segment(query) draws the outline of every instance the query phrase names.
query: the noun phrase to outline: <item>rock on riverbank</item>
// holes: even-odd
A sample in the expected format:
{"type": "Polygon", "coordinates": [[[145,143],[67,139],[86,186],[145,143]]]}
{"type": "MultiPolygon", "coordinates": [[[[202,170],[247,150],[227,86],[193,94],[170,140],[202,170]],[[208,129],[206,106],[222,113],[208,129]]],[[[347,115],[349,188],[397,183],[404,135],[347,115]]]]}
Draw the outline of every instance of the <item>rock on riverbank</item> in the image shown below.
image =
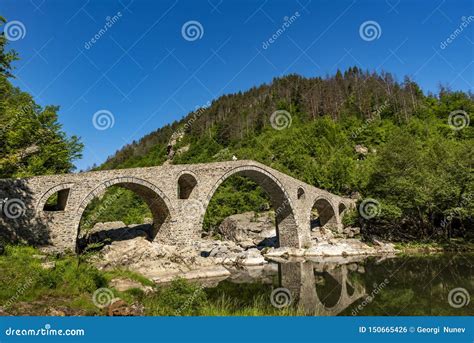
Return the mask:
{"type": "MultiPolygon", "coordinates": [[[[234,240],[221,240],[203,239],[195,241],[192,246],[184,247],[171,246],[149,241],[146,235],[137,235],[128,239],[113,241],[92,258],[92,262],[100,269],[114,269],[119,268],[132,270],[158,283],[168,282],[177,277],[182,277],[188,279],[216,279],[228,277],[232,270],[243,268],[248,269],[254,267],[267,265],[269,260],[282,261],[286,259],[297,258],[309,259],[313,257],[337,257],[373,255],[395,253],[394,245],[377,241],[371,246],[356,239],[338,238],[326,231],[313,234],[314,246],[308,249],[280,248],[259,246],[260,238],[270,235],[268,217],[262,217],[247,229],[237,226],[233,226],[240,234],[231,233],[230,225],[236,225],[237,221],[228,222],[221,232],[226,232],[226,238],[234,240]]],[[[108,222],[107,226],[101,223],[100,227],[109,228],[114,226],[108,222]]],[[[133,231],[139,228],[132,226],[133,231]]],[[[123,222],[116,225],[123,226],[123,222]]]]}

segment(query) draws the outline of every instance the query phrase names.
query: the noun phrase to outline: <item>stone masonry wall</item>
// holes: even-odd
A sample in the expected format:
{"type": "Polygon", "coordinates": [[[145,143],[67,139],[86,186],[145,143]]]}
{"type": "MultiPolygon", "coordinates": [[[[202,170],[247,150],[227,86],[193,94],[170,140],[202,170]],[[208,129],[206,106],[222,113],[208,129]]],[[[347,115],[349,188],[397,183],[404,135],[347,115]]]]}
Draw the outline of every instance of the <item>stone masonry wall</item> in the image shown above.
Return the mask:
{"type": "Polygon", "coordinates": [[[200,238],[205,211],[212,196],[220,184],[231,175],[238,174],[250,177],[259,184],[268,192],[277,215],[278,229],[281,246],[305,247],[310,244],[309,224],[311,209],[317,199],[323,199],[332,210],[333,215],[330,219],[337,228],[342,228],[340,208],[349,208],[355,205],[353,200],[337,196],[304,183],[289,176],[257,162],[241,160],[237,161],[188,165],[168,165],[155,167],[124,169],[46,176],[41,176],[15,180],[0,180],[0,197],[3,201],[2,215],[0,219],[0,234],[9,237],[15,237],[39,245],[52,245],[61,250],[75,250],[81,216],[85,208],[94,197],[101,196],[109,186],[118,185],[132,190],[144,198],[153,213],[156,232],[155,240],[166,244],[187,245],[196,239],[200,238]],[[43,210],[46,201],[52,194],[69,188],[65,209],[50,212],[43,210]],[[178,194],[178,180],[183,174],[188,180],[196,179],[196,184],[187,199],[181,199],[178,194]],[[15,198],[22,213],[18,216],[9,214],[8,209],[13,203],[15,198]]]}

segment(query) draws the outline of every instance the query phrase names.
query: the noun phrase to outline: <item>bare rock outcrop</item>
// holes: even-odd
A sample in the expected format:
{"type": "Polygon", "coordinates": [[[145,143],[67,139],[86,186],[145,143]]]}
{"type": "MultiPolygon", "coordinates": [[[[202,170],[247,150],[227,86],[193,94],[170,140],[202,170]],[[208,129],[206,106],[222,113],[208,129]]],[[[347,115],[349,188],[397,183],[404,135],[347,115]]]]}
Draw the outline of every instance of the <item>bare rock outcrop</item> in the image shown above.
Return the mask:
{"type": "MultiPolygon", "coordinates": [[[[255,218],[253,212],[232,216],[225,220],[219,229],[222,235],[226,240],[203,239],[194,241],[191,246],[166,245],[155,241],[150,241],[146,234],[134,235],[128,239],[122,239],[107,231],[113,231],[124,224],[120,222],[110,223],[102,223],[95,226],[92,234],[99,234],[105,237],[116,237],[115,241],[111,240],[98,254],[92,257],[92,262],[100,269],[127,269],[138,273],[157,283],[168,282],[177,277],[182,277],[187,279],[226,278],[232,274],[229,270],[242,269],[267,265],[269,260],[286,260],[294,258],[329,257],[341,257],[364,255],[375,255],[395,252],[393,245],[379,241],[371,245],[364,243],[357,239],[342,238],[333,234],[331,230],[320,228],[313,230],[312,235],[313,242],[312,247],[306,249],[283,247],[262,247],[260,243],[276,234],[270,213],[255,218]]],[[[142,288],[139,284],[131,280],[113,280],[112,284],[118,289],[135,288],[142,288]]],[[[359,233],[359,228],[347,228],[344,236],[355,235],[359,233]]],[[[127,230],[140,230],[140,226],[130,226],[127,230]]],[[[142,289],[146,292],[151,290],[142,289]]]]}
{"type": "Polygon", "coordinates": [[[246,212],[227,217],[221,224],[218,230],[224,240],[232,241],[244,248],[248,248],[258,246],[275,246],[277,242],[274,216],[272,212],[264,212],[258,214],[254,212],[246,212]]]}

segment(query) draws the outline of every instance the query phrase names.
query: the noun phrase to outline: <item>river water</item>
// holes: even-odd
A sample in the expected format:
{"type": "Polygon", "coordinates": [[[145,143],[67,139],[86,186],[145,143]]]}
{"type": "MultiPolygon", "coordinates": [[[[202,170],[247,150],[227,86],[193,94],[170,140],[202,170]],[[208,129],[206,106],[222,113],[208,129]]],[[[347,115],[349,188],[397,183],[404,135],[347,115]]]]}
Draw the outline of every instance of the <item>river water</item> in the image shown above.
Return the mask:
{"type": "Polygon", "coordinates": [[[474,315],[474,288],[474,254],[444,254],[432,256],[382,258],[378,257],[364,258],[326,259],[318,261],[271,263],[263,268],[251,268],[244,271],[236,271],[233,276],[206,289],[209,298],[214,299],[224,296],[238,307],[250,307],[255,303],[257,298],[268,299],[269,304],[278,310],[288,307],[296,309],[299,314],[306,315],[331,316],[341,315],[350,316],[360,316],[375,315],[379,316],[446,315],[474,315]]]}

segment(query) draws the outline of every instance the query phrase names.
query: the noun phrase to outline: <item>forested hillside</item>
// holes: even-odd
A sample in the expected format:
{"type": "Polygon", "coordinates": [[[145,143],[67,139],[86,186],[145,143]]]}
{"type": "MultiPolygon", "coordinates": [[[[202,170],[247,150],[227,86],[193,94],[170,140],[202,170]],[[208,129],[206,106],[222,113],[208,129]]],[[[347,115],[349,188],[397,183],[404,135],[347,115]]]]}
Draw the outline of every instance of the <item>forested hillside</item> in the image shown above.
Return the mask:
{"type": "MultiPolygon", "coordinates": [[[[474,97],[472,93],[456,92],[441,87],[439,94],[424,94],[416,83],[407,78],[398,83],[390,73],[373,73],[354,67],[344,72],[338,71],[334,76],[309,78],[293,75],[275,79],[270,83],[246,91],[220,97],[212,102],[209,107],[198,109],[179,121],[162,128],[123,148],[105,162],[99,169],[159,165],[167,160],[167,146],[173,133],[185,132],[172,149],[175,153],[170,163],[193,163],[230,160],[234,154],[237,158],[256,160],[318,187],[343,195],[359,194],[361,198],[376,199],[378,215],[368,220],[360,218],[356,212],[347,218],[348,224],[358,224],[389,238],[408,239],[459,236],[465,236],[473,230],[474,162],[474,132],[468,118],[474,113],[474,97]],[[272,126],[271,117],[276,110],[285,110],[283,119],[272,126]]],[[[260,189],[249,181],[236,178],[223,184],[212,200],[205,222],[206,226],[217,226],[228,214],[265,208],[269,205],[260,189]]],[[[113,212],[127,214],[127,202],[118,200],[113,212]]]]}
{"type": "MultiPolygon", "coordinates": [[[[416,115],[423,103],[424,97],[418,86],[407,78],[402,84],[396,83],[392,75],[385,73],[380,74],[365,72],[355,66],[342,74],[339,70],[334,77],[305,78],[297,75],[291,75],[273,80],[270,84],[252,88],[245,92],[222,96],[214,101],[209,107],[197,109],[180,121],[164,127],[123,148],[107,161],[102,167],[107,168],[146,164],[154,164],[162,162],[164,149],[172,133],[178,130],[186,128],[186,139],[182,144],[204,139],[217,143],[217,145],[207,144],[208,155],[203,152],[193,154],[202,156],[203,161],[207,161],[210,153],[215,153],[224,147],[228,147],[261,134],[270,126],[270,115],[276,110],[286,110],[291,113],[293,121],[304,123],[312,122],[322,117],[327,117],[337,121],[351,116],[355,119],[371,121],[382,114],[389,114],[392,119],[399,123],[407,120],[416,115]]],[[[195,155],[192,162],[200,159],[195,155]]]]}

